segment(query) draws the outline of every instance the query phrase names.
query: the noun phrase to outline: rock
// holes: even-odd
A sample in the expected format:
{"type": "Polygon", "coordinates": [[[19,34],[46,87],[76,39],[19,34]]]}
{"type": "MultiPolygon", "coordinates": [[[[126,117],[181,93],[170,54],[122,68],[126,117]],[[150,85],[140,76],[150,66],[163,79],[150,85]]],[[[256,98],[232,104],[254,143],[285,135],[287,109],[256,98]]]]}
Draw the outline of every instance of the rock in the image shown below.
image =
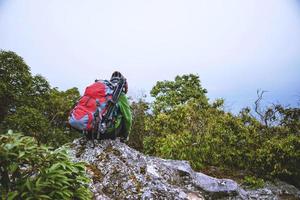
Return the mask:
{"type": "Polygon", "coordinates": [[[276,200],[278,199],[291,200],[295,200],[300,199],[300,192],[297,188],[293,186],[288,184],[281,181],[277,181],[274,183],[267,182],[263,188],[260,188],[256,190],[247,190],[247,193],[250,199],[263,199],[261,200],[268,199],[272,199],[276,200]]]}
{"type": "MultiPolygon", "coordinates": [[[[156,199],[194,200],[211,199],[280,199],[280,189],[274,185],[272,189],[266,188],[259,190],[245,190],[238,185],[235,181],[228,179],[219,179],[205,175],[205,174],[193,171],[188,162],[186,161],[168,160],[144,155],[122,143],[118,140],[109,140],[95,141],[95,148],[92,147],[92,142],[82,138],[74,141],[69,151],[70,156],[74,162],[85,162],[88,175],[92,180],[89,186],[94,195],[94,199],[141,199],[145,200],[156,199]]],[[[290,187],[290,194],[297,195],[298,190],[292,190],[290,187]]]]}

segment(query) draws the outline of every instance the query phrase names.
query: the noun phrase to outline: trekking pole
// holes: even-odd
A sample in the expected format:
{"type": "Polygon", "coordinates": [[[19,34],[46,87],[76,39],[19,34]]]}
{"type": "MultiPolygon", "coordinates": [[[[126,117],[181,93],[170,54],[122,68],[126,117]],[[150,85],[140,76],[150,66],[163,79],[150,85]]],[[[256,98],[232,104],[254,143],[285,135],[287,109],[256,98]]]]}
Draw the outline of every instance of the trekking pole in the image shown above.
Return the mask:
{"type": "Polygon", "coordinates": [[[126,83],[126,79],[122,78],[121,78],[115,86],[114,84],[114,90],[112,96],[112,97],[108,102],[107,108],[105,113],[102,117],[98,131],[98,133],[97,137],[99,137],[100,133],[103,134],[104,134],[108,127],[110,127],[112,122],[113,116],[113,114],[116,108],[116,105],[121,94],[126,83]]]}
{"type": "Polygon", "coordinates": [[[97,139],[100,139],[98,138],[99,126],[99,121],[100,123],[99,114],[99,109],[98,109],[100,105],[99,101],[98,100],[97,98],[96,102],[96,106],[97,106],[96,110],[94,114],[94,121],[92,134],[93,148],[95,147],[95,141],[94,143],[95,135],[96,133],[97,135],[97,139]]]}
{"type": "Polygon", "coordinates": [[[93,145],[92,148],[95,148],[94,135],[94,131],[91,132],[92,136],[92,141],[93,145]]]}

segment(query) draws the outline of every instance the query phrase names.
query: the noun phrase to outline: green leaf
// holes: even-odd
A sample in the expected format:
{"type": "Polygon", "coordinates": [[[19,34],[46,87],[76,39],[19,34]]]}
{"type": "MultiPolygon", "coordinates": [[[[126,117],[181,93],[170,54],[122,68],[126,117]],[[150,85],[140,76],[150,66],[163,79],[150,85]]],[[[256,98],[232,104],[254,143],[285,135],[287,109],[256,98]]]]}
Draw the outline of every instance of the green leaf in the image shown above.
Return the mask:
{"type": "Polygon", "coordinates": [[[39,199],[53,199],[47,195],[39,195],[39,197],[38,195],[39,199]]]}
{"type": "Polygon", "coordinates": [[[23,151],[21,152],[19,152],[19,154],[18,158],[20,158],[24,156],[25,154],[25,152],[23,151]]]}
{"type": "Polygon", "coordinates": [[[8,199],[6,200],[13,200],[16,196],[17,198],[18,192],[16,191],[12,191],[14,192],[9,192],[8,195],[8,199]]]}
{"type": "Polygon", "coordinates": [[[30,183],[29,179],[27,179],[25,183],[25,185],[29,191],[32,191],[31,181],[30,183]]]}

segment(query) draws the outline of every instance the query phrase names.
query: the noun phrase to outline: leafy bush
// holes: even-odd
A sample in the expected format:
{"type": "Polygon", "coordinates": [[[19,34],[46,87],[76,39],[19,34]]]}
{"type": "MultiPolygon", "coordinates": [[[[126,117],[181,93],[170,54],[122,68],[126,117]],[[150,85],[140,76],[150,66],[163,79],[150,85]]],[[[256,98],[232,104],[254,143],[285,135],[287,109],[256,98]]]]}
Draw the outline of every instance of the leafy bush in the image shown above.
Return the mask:
{"type": "Polygon", "coordinates": [[[60,91],[56,88],[52,88],[46,79],[40,75],[33,76],[30,71],[30,67],[24,62],[22,58],[15,53],[10,51],[0,51],[0,132],[6,132],[10,129],[35,137],[39,143],[47,144],[55,147],[59,147],[65,143],[71,141],[80,135],[77,132],[66,129],[66,122],[71,108],[79,98],[80,96],[79,92],[77,88],[72,88],[65,91],[60,91]]]}
{"type": "MultiPolygon", "coordinates": [[[[194,168],[200,170],[204,167],[211,166],[216,166],[222,168],[242,170],[258,177],[265,178],[280,178],[296,185],[300,186],[300,159],[300,138],[299,134],[300,108],[285,108],[280,105],[275,105],[267,108],[264,112],[260,112],[261,120],[256,119],[249,108],[245,108],[236,116],[222,110],[223,100],[219,99],[210,104],[205,96],[206,90],[201,87],[199,77],[195,75],[185,75],[181,77],[177,76],[174,81],[167,81],[159,82],[153,87],[151,94],[155,99],[152,106],[153,113],[147,117],[145,124],[148,134],[144,140],[144,152],[150,154],[172,159],[182,159],[190,161],[194,168]]],[[[258,100],[255,105],[259,106],[258,100]]],[[[247,179],[249,183],[252,180],[247,179]]]]}
{"type": "Polygon", "coordinates": [[[247,186],[253,189],[255,189],[260,188],[264,186],[264,180],[260,178],[258,178],[251,176],[245,176],[243,181],[243,185],[247,186]]]}
{"type": "Polygon", "coordinates": [[[300,167],[299,169],[300,163],[300,135],[293,135],[291,134],[285,137],[280,136],[276,136],[265,142],[263,144],[260,148],[258,148],[256,153],[257,157],[252,164],[252,171],[254,171],[261,176],[265,173],[271,176],[279,177],[284,180],[292,183],[300,187],[300,167]]]}
{"type": "Polygon", "coordinates": [[[85,177],[85,167],[83,163],[74,163],[69,160],[65,149],[61,148],[54,151],[45,146],[39,146],[34,138],[10,132],[10,133],[0,135],[0,168],[1,172],[0,181],[0,191],[2,199],[84,199],[91,199],[92,195],[87,186],[89,179],[85,177]]]}
{"type": "Polygon", "coordinates": [[[46,133],[50,130],[50,125],[46,117],[42,115],[40,111],[34,108],[26,106],[20,106],[22,107],[18,107],[15,113],[10,115],[6,118],[7,126],[9,123],[9,128],[22,132],[31,133],[26,135],[31,136],[35,138],[38,142],[39,143],[43,143],[45,144],[49,138],[48,134],[46,133]]]}
{"type": "Polygon", "coordinates": [[[133,120],[131,131],[129,138],[128,145],[140,151],[143,151],[143,143],[144,137],[146,134],[146,130],[145,125],[147,117],[148,117],[146,112],[149,108],[148,102],[147,104],[144,99],[145,98],[141,98],[137,101],[133,101],[131,104],[131,108],[132,112],[133,120]]]}
{"type": "Polygon", "coordinates": [[[26,64],[21,57],[10,51],[4,51],[0,50],[0,108],[0,123],[3,121],[6,115],[13,111],[16,106],[22,105],[24,102],[24,97],[27,92],[31,82],[31,75],[29,71],[29,67],[26,64]]]}

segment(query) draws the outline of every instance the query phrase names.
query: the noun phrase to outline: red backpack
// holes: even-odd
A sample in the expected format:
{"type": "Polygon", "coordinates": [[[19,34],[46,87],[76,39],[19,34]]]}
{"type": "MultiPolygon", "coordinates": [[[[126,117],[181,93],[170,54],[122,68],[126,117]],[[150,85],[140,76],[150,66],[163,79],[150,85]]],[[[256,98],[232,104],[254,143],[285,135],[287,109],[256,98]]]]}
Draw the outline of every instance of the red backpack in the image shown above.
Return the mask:
{"type": "Polygon", "coordinates": [[[99,111],[100,118],[105,111],[108,100],[112,99],[113,90],[109,81],[105,80],[99,80],[86,88],[83,96],[82,96],[77,104],[70,113],[69,120],[69,124],[74,128],[79,129],[77,130],[87,131],[91,130],[93,127],[94,118],[95,118],[94,114],[98,107],[99,111]]]}

